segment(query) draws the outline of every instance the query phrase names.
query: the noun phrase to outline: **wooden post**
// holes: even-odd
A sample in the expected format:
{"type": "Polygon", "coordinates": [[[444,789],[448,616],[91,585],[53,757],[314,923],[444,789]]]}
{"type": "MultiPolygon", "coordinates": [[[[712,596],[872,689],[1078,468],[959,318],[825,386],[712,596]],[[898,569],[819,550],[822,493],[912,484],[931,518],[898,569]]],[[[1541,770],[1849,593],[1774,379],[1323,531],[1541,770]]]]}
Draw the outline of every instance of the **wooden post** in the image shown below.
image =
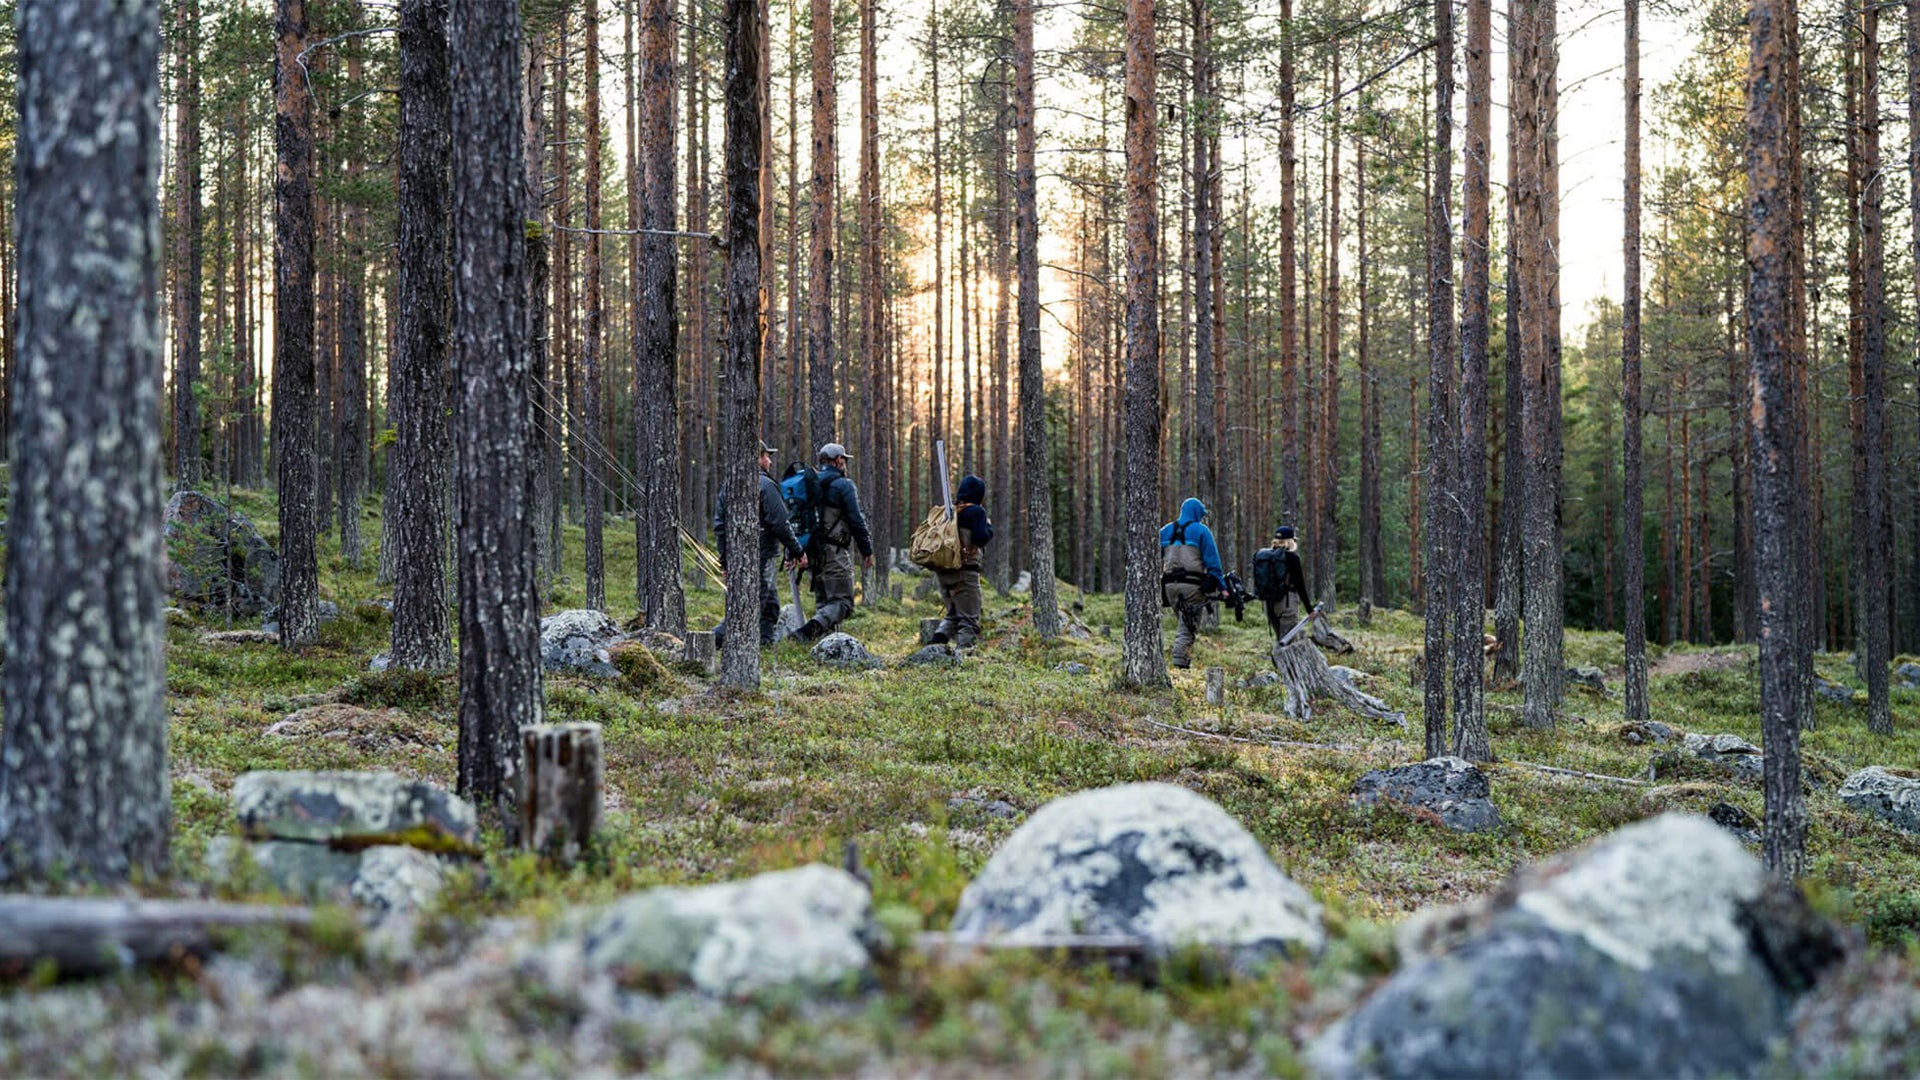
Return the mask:
{"type": "Polygon", "coordinates": [[[1224,705],[1226,689],[1225,670],[1219,667],[1208,667],[1205,672],[1205,699],[1207,704],[1216,706],[1224,705]]]}
{"type": "Polygon", "coordinates": [[[924,618],[920,620],[919,635],[920,644],[925,645],[932,643],[933,636],[944,620],[939,618],[924,618]]]}
{"type": "Polygon", "coordinates": [[[890,590],[892,600],[896,603],[902,602],[904,594],[903,589],[903,585],[899,583],[893,583],[890,590]]]}
{"type": "Polygon", "coordinates": [[[712,631],[689,631],[685,641],[684,661],[698,665],[708,676],[716,672],[716,651],[714,637],[712,631]]]}
{"type": "Polygon", "coordinates": [[[573,862],[601,824],[604,788],[604,772],[600,725],[592,722],[521,726],[524,767],[521,774],[518,805],[521,817],[519,834],[525,847],[567,864],[573,862]]]}

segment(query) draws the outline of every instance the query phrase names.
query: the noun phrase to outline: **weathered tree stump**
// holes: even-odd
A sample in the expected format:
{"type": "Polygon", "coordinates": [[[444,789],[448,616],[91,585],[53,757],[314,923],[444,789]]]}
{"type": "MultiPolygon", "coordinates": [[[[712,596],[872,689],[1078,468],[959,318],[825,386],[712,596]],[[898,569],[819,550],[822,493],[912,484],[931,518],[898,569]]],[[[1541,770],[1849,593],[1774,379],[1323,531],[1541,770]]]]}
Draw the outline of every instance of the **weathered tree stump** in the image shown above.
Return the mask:
{"type": "Polygon", "coordinates": [[[259,926],[306,926],[312,919],[307,908],[246,905],[199,901],[141,900],[89,897],[0,896],[0,978],[18,977],[49,961],[63,977],[103,974],[139,965],[174,962],[190,957],[203,957],[215,949],[224,932],[259,926]]]}
{"type": "Polygon", "coordinates": [[[523,726],[520,730],[524,759],[519,796],[520,832],[524,846],[567,864],[575,860],[601,824],[604,790],[604,771],[600,724],[574,723],[523,726]]]}
{"type": "Polygon", "coordinates": [[[715,674],[717,667],[717,653],[714,635],[711,631],[690,631],[685,640],[684,661],[699,666],[702,671],[709,675],[715,674]]]}
{"type": "Polygon", "coordinates": [[[891,585],[890,591],[891,599],[897,603],[902,602],[904,594],[903,585],[895,583],[891,585]]]}
{"type": "Polygon", "coordinates": [[[1312,719],[1311,701],[1316,698],[1331,699],[1362,716],[1406,726],[1406,715],[1390,709],[1384,702],[1333,676],[1324,656],[1312,642],[1298,636],[1286,646],[1275,645],[1270,657],[1281,678],[1284,712],[1288,717],[1304,722],[1312,719]]]}
{"type": "Polygon", "coordinates": [[[1224,669],[1219,667],[1208,667],[1205,672],[1205,700],[1208,705],[1218,706],[1225,704],[1226,690],[1226,674],[1224,669]]]}
{"type": "Polygon", "coordinates": [[[919,640],[921,645],[931,644],[933,636],[944,620],[940,618],[922,618],[919,624],[919,640]]]}
{"type": "Polygon", "coordinates": [[[1332,653],[1341,654],[1354,652],[1354,646],[1334,631],[1324,612],[1317,610],[1310,617],[1308,631],[1313,643],[1320,648],[1332,653]]]}

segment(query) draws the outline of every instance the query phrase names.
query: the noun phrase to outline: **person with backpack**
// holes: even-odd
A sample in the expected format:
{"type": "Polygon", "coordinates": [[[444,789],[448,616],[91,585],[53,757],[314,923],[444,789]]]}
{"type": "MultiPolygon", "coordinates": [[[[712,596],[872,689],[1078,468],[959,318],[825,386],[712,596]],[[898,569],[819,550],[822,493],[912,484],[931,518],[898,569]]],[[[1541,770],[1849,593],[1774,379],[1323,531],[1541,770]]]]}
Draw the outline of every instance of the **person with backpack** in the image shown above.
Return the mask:
{"type": "Polygon", "coordinates": [[[1226,592],[1224,573],[1213,534],[1204,521],[1209,511],[1199,498],[1187,498],[1178,517],[1160,530],[1160,542],[1163,558],[1162,596],[1164,604],[1173,610],[1179,625],[1172,647],[1172,663],[1175,668],[1188,669],[1201,617],[1208,603],[1226,592]]]}
{"type": "Polygon", "coordinates": [[[852,550],[857,546],[863,566],[873,566],[873,543],[860,507],[857,486],[845,473],[850,456],[842,444],[828,442],[818,453],[818,527],[809,533],[809,549],[816,605],[813,616],[796,632],[802,640],[811,641],[830,634],[854,611],[854,582],[858,570],[852,550]]]}
{"type": "MultiPolygon", "coordinates": [[[[760,641],[763,648],[772,645],[780,613],[777,577],[783,549],[788,563],[805,568],[808,560],[792,528],[789,511],[780,485],[769,475],[776,450],[762,441],[759,445],[758,461],[760,472],[759,501],[760,614],[759,623],[760,641]]],[[[725,494],[717,502],[713,523],[722,566],[726,565],[727,536],[725,494]]],[[[714,628],[716,648],[724,639],[725,619],[714,628]]]]}
{"type": "Polygon", "coordinates": [[[956,520],[962,565],[952,569],[937,569],[935,573],[946,608],[944,618],[930,638],[934,644],[952,643],[961,648],[972,646],[980,634],[983,603],[981,558],[983,549],[993,538],[992,525],[983,504],[986,491],[984,479],[969,474],[961,480],[955,493],[956,520]]]}
{"type": "Polygon", "coordinates": [[[1277,642],[1299,621],[1301,611],[1311,611],[1313,606],[1305,585],[1302,563],[1297,554],[1298,547],[1292,526],[1282,525],[1276,529],[1269,547],[1255,554],[1253,566],[1254,589],[1256,597],[1263,601],[1270,628],[1277,642]],[[1301,607],[1296,609],[1293,602],[1296,595],[1299,599],[1301,607]]]}

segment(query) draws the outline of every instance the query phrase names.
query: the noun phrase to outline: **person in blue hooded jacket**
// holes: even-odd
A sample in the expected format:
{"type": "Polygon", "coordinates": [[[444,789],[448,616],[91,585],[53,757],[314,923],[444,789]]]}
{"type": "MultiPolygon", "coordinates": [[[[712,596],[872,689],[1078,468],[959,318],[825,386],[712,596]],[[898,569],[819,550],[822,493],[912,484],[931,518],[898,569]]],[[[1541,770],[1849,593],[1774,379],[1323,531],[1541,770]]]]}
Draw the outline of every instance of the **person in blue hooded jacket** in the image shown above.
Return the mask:
{"type": "Polygon", "coordinates": [[[930,639],[935,644],[950,642],[961,648],[971,647],[980,633],[983,598],[981,586],[982,550],[993,538],[992,524],[984,507],[986,487],[982,477],[970,474],[960,481],[955,493],[956,520],[962,555],[961,567],[937,570],[936,575],[946,609],[944,618],[930,639]]]}
{"type": "Polygon", "coordinates": [[[1172,666],[1182,669],[1188,668],[1201,617],[1208,603],[1225,592],[1224,572],[1212,532],[1204,522],[1209,511],[1199,498],[1187,498],[1183,504],[1178,518],[1160,529],[1160,542],[1163,559],[1162,602],[1173,609],[1178,625],[1172,648],[1172,666]]]}

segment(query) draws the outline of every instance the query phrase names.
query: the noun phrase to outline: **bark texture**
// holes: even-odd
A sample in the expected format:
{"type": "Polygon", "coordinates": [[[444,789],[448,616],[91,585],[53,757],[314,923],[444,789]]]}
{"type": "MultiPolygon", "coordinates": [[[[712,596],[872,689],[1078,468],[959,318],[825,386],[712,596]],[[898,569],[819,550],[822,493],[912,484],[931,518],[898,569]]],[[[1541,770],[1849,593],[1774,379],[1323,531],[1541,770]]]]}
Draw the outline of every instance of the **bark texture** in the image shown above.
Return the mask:
{"type": "Polygon", "coordinates": [[[1168,677],[1161,648],[1158,530],[1160,493],[1160,368],[1157,282],[1158,266],[1154,0],[1126,0],[1124,56],[1126,111],[1126,233],[1127,249],[1125,433],[1125,570],[1126,578],[1121,683],[1138,688],[1166,686],[1168,677]]]}
{"type": "Polygon", "coordinates": [[[160,234],[157,195],[160,125],[157,4],[138,0],[80,4],[27,4],[18,12],[18,336],[11,410],[13,471],[7,529],[5,720],[0,736],[0,882],[42,882],[55,878],[112,883],[166,872],[170,830],[161,584],[161,333],[158,313],[160,234]]]}
{"type": "Polygon", "coordinates": [[[446,563],[447,503],[450,450],[447,423],[450,294],[448,218],[449,213],[450,93],[447,41],[448,0],[403,0],[400,9],[400,82],[398,295],[396,346],[390,378],[390,406],[395,438],[389,462],[389,537],[394,546],[394,603],[391,646],[393,667],[435,671],[452,665],[446,563]]]}
{"type": "Polygon", "coordinates": [[[1639,0],[1625,0],[1625,118],[1622,339],[1623,486],[1621,563],[1624,598],[1624,719],[1631,724],[1648,719],[1646,638],[1644,600],[1645,555],[1642,540],[1643,516],[1641,321],[1641,193],[1639,0]]]}
{"type": "Polygon", "coordinates": [[[1424,561],[1428,569],[1423,607],[1425,612],[1423,705],[1425,752],[1429,759],[1446,753],[1448,629],[1453,618],[1447,568],[1454,558],[1452,516],[1448,501],[1454,455],[1450,429],[1454,329],[1451,236],[1451,198],[1454,29],[1451,0],[1435,0],[1433,17],[1437,46],[1431,203],[1428,209],[1428,343],[1427,458],[1424,561]]]}
{"type": "Polygon", "coordinates": [[[317,501],[319,475],[315,415],[313,119],[312,88],[300,57],[307,46],[307,18],[304,0],[277,0],[275,28],[276,171],[275,176],[275,376],[273,392],[274,451],[278,473],[281,574],[278,620],[282,647],[290,649],[313,643],[318,632],[317,501]]]}
{"type": "Polygon", "coordinates": [[[200,39],[198,3],[189,0],[178,5],[176,93],[175,193],[178,207],[175,215],[173,334],[174,364],[173,409],[174,433],[174,474],[178,487],[191,488],[200,484],[202,469],[201,416],[195,388],[202,375],[202,248],[201,167],[198,76],[200,39]]]}
{"type": "Polygon", "coordinates": [[[1054,536],[1044,378],[1041,359],[1038,229],[1035,159],[1034,0],[1014,0],[1014,85],[1016,258],[1018,270],[1019,395],[1033,625],[1043,639],[1058,636],[1062,630],[1055,585],[1054,536]]]}
{"type": "Polygon", "coordinates": [[[738,689],[758,689],[760,682],[759,637],[751,628],[758,625],[760,596],[758,431],[759,427],[759,371],[763,330],[760,302],[760,155],[762,142],[760,38],[755,28],[757,0],[728,0],[724,11],[727,78],[725,85],[727,220],[727,348],[720,389],[722,403],[720,449],[726,505],[727,554],[725,619],[735,630],[725,636],[721,659],[721,682],[738,689]]]}
{"type": "Polygon", "coordinates": [[[1853,568],[1856,588],[1856,655],[1869,693],[1867,727],[1876,734],[1892,734],[1889,687],[1892,538],[1887,463],[1885,250],[1882,196],[1884,189],[1880,143],[1880,62],[1878,6],[1866,3],[1852,14],[1858,30],[1860,100],[1850,164],[1858,173],[1859,306],[1852,323],[1858,342],[1852,410],[1854,414],[1853,568]]]}
{"type": "Polygon", "coordinates": [[[520,763],[519,728],[543,722],[537,571],[532,536],[531,384],[528,358],[523,134],[521,121],[520,16],[516,4],[462,4],[450,9],[453,291],[460,686],[459,792],[480,805],[497,809],[510,831],[520,763]]]}
{"type": "Polygon", "coordinates": [[[1486,505],[1487,358],[1490,335],[1490,190],[1491,0],[1469,0],[1466,7],[1467,122],[1463,152],[1466,168],[1463,192],[1462,299],[1459,352],[1454,385],[1457,396],[1457,454],[1453,502],[1462,512],[1460,539],[1453,562],[1452,674],[1454,719],[1453,754],[1473,762],[1493,759],[1485,718],[1482,631],[1485,619],[1486,561],[1479,510],[1486,505]]]}
{"type": "Polygon", "coordinates": [[[811,218],[808,301],[809,441],[804,457],[810,462],[819,446],[835,438],[833,317],[837,151],[837,95],[834,74],[833,0],[810,0],[812,110],[811,115],[811,218]]]}
{"type": "Polygon", "coordinates": [[[679,412],[677,394],[676,253],[672,237],[662,234],[675,230],[675,0],[645,0],[642,7],[641,150],[644,184],[641,251],[643,268],[638,309],[636,442],[638,447],[641,504],[636,515],[638,605],[652,627],[675,633],[685,627],[685,607],[681,581],[679,412]]]}

